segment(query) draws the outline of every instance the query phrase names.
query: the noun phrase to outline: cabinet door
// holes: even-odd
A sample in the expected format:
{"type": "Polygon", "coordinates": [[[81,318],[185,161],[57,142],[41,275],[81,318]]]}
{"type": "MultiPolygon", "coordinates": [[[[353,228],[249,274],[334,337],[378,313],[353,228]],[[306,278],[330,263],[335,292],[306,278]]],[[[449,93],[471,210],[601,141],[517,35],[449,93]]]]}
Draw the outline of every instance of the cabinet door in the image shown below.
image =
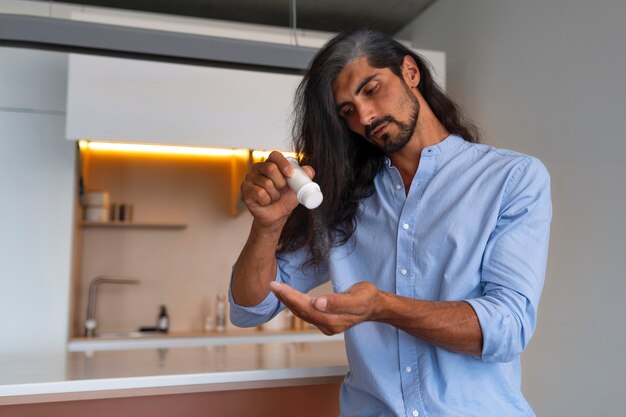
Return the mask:
{"type": "Polygon", "coordinates": [[[29,49],[0,47],[0,111],[40,112],[59,115],[64,115],[66,108],[65,98],[66,92],[67,54],[61,53],[54,53],[29,49]]]}
{"type": "Polygon", "coordinates": [[[0,316],[8,318],[2,321],[2,341],[0,345],[0,355],[34,352],[64,351],[68,326],[68,311],[70,288],[74,175],[74,146],[63,139],[64,117],[57,115],[0,111],[0,188],[2,192],[0,214],[0,279],[2,286],[0,293],[0,316]]]}
{"type": "Polygon", "coordinates": [[[193,145],[217,147],[259,149],[290,149],[290,121],[294,92],[302,76],[219,68],[72,54],[69,59],[67,120],[67,139],[84,139],[193,145]]]}
{"type": "MultiPolygon", "coordinates": [[[[0,52],[0,242],[0,313],[2,328],[0,339],[0,356],[33,352],[64,352],[67,339],[72,240],[72,222],[74,203],[74,171],[75,147],[64,139],[67,54],[39,50],[1,47],[0,52]]],[[[65,369],[63,363],[51,365],[53,371],[65,369]]]]}

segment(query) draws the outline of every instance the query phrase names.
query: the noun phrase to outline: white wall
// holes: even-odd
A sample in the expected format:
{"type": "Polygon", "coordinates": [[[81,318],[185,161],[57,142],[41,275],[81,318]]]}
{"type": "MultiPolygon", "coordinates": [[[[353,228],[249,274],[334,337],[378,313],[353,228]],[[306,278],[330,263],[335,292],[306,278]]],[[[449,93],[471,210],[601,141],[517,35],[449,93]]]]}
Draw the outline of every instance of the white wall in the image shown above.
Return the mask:
{"type": "Polygon", "coordinates": [[[626,332],[623,318],[626,314],[626,262],[624,238],[626,234],[626,165],[626,134],[623,126],[626,115],[626,24],[626,3],[622,0],[539,0],[517,1],[476,0],[471,2],[439,0],[397,35],[411,40],[417,47],[444,50],[447,54],[448,91],[460,101],[485,132],[484,142],[536,155],[547,165],[552,177],[554,212],[547,279],[539,311],[538,326],[533,340],[523,357],[524,391],[538,416],[622,416],[626,407],[626,332]]]}
{"type": "Polygon", "coordinates": [[[0,354],[60,351],[64,350],[67,338],[68,322],[74,175],[74,144],[64,139],[67,54],[7,48],[0,48],[0,321],[1,325],[0,354]]]}

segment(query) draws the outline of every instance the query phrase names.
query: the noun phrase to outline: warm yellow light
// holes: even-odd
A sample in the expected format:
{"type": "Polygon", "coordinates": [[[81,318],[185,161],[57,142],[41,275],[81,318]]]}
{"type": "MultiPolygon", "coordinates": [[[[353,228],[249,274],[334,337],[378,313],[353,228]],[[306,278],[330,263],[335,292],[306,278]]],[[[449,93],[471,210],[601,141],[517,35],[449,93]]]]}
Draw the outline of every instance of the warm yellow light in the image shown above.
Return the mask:
{"type": "MultiPolygon", "coordinates": [[[[269,156],[269,154],[273,151],[263,150],[254,150],[252,153],[252,158],[254,162],[260,162],[266,160],[269,156]]],[[[296,157],[296,152],[278,151],[280,152],[286,157],[296,157]]]]}
{"type": "Polygon", "coordinates": [[[237,156],[247,158],[250,153],[247,149],[210,148],[206,147],[181,146],[163,145],[144,144],[109,142],[78,141],[81,149],[87,149],[91,151],[125,152],[136,153],[142,153],[168,155],[187,155],[210,156],[219,156],[230,157],[237,156]]]}
{"type": "MultiPolygon", "coordinates": [[[[246,149],[214,148],[205,147],[185,146],[164,145],[131,143],[79,140],[78,144],[81,151],[92,151],[115,152],[130,153],[153,154],[168,156],[178,155],[185,156],[206,156],[229,157],[238,157],[246,159],[250,156],[250,150],[246,149]]],[[[252,151],[252,162],[260,162],[266,160],[272,151],[270,150],[256,150],[252,151]]],[[[296,152],[278,151],[287,157],[296,157],[296,152]]]]}

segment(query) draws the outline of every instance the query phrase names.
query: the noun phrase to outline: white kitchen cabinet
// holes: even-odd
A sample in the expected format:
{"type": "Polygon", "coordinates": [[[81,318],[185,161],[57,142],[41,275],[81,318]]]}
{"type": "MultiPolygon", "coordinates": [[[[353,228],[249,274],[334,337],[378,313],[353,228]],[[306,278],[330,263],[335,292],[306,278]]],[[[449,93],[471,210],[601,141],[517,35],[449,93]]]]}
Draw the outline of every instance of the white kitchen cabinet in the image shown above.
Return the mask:
{"type": "Polygon", "coordinates": [[[46,52],[28,49],[12,48],[0,48],[0,110],[16,110],[24,112],[46,112],[54,114],[65,114],[67,60],[67,54],[46,52]]]}
{"type": "Polygon", "coordinates": [[[68,78],[67,138],[73,140],[80,139],[189,145],[232,148],[289,150],[290,118],[294,93],[301,76],[136,60],[70,54],[68,78]]]}
{"type": "Polygon", "coordinates": [[[0,185],[2,204],[0,208],[0,315],[2,319],[2,337],[0,341],[0,355],[34,352],[64,352],[67,341],[71,268],[72,228],[75,177],[74,172],[75,147],[64,139],[66,75],[67,54],[26,49],[0,48],[0,185]]]}

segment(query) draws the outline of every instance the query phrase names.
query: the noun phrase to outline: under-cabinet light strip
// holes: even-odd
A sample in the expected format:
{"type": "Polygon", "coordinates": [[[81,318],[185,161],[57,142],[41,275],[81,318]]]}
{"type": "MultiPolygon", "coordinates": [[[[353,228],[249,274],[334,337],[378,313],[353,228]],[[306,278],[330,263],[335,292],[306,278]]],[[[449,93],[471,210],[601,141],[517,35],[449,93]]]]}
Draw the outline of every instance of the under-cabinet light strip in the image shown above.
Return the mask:
{"type": "Polygon", "coordinates": [[[93,151],[109,151],[126,152],[147,153],[169,155],[189,155],[212,156],[221,156],[230,157],[237,156],[245,158],[249,157],[249,150],[245,149],[212,148],[204,147],[180,146],[129,143],[107,142],[99,142],[82,140],[78,142],[81,149],[87,149],[93,151]]]}
{"type": "MultiPolygon", "coordinates": [[[[258,162],[266,160],[269,156],[269,154],[273,151],[267,150],[253,150],[252,153],[252,157],[254,162],[258,162]]],[[[296,157],[296,152],[278,151],[280,152],[286,157],[296,157]]]]}

